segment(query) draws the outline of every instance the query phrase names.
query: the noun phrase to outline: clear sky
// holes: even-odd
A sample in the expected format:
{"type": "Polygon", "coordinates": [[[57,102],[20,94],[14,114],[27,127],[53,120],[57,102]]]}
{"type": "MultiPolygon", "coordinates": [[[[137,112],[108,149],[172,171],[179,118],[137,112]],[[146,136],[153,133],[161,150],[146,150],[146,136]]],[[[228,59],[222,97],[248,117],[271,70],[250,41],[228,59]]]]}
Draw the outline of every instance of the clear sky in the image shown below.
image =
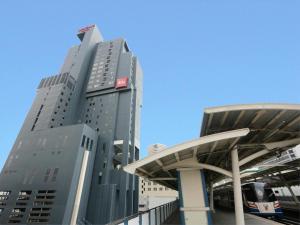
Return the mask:
{"type": "Polygon", "coordinates": [[[0,58],[1,71],[0,82],[1,115],[0,120],[0,167],[1,169],[34,98],[37,85],[42,77],[58,73],[69,47],[80,43],[75,34],[79,28],[91,24],[97,24],[106,40],[123,37],[127,40],[130,48],[140,60],[144,73],[144,99],[142,115],[142,157],[146,155],[146,147],[154,142],[170,145],[198,137],[203,109],[207,107],[228,104],[269,102],[276,103],[300,103],[300,0],[294,0],[197,0],[191,1],[159,0],[143,1],[139,0],[81,1],[30,1],[3,0],[0,4],[1,13],[0,58]]]}

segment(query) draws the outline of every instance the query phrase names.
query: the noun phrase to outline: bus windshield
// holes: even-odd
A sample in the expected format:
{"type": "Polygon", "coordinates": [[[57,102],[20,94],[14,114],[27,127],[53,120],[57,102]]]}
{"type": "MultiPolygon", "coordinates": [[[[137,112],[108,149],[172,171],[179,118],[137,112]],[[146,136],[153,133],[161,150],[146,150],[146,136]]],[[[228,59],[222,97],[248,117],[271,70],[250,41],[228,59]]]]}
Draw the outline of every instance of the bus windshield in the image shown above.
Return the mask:
{"type": "Polygon", "coordinates": [[[257,183],[255,186],[256,194],[258,203],[259,202],[272,202],[276,201],[276,199],[275,195],[273,191],[270,187],[265,186],[265,184],[263,183],[257,183]]]}

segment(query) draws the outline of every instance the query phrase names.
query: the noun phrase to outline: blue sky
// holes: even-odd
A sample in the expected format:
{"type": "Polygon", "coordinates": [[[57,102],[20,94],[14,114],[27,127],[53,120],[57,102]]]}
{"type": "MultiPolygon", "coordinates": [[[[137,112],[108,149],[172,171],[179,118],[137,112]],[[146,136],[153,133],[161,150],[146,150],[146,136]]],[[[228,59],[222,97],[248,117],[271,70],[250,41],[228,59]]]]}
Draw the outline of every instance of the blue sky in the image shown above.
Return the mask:
{"type": "Polygon", "coordinates": [[[138,0],[118,1],[19,1],[11,0],[0,2],[1,15],[0,58],[1,66],[0,85],[1,112],[0,123],[0,167],[1,169],[34,98],[37,85],[42,77],[57,73],[69,48],[79,43],[75,33],[79,28],[91,24],[97,24],[106,40],[124,36],[132,50],[139,57],[144,73],[144,101],[142,115],[142,156],[146,155],[146,147],[153,143],[162,143],[170,145],[198,137],[203,109],[207,107],[229,104],[268,102],[299,103],[300,65],[300,1],[296,0],[235,0],[204,0],[186,1],[162,0],[142,1],[138,0]]]}

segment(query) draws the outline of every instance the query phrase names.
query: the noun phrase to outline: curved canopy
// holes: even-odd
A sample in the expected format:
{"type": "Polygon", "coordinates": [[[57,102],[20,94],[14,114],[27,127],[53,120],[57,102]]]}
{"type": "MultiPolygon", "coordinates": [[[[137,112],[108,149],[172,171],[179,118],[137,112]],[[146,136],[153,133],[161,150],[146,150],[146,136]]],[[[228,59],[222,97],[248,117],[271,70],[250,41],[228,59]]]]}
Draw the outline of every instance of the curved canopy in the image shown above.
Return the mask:
{"type": "Polygon", "coordinates": [[[298,136],[300,136],[300,104],[246,104],[244,105],[234,105],[206,108],[204,112],[201,131],[201,136],[209,135],[210,134],[243,128],[249,128],[253,132],[248,137],[250,142],[258,142],[263,140],[265,142],[273,142],[287,138],[298,136]]]}
{"type": "Polygon", "coordinates": [[[250,105],[238,105],[217,107],[205,109],[202,124],[201,137],[198,139],[182,143],[169,148],[165,149],[158,153],[147,157],[124,167],[125,172],[134,173],[140,175],[172,188],[177,189],[176,176],[176,168],[197,167],[201,167],[215,172],[209,174],[208,179],[212,181],[220,179],[220,174],[230,176],[227,172],[231,170],[231,162],[229,154],[234,147],[238,148],[239,158],[242,169],[258,163],[274,154],[296,145],[300,143],[300,105],[282,104],[252,104],[250,105]]]}
{"type": "MultiPolygon", "coordinates": [[[[300,138],[300,104],[248,104],[246,105],[233,105],[209,108],[205,109],[202,123],[201,136],[213,134],[221,132],[243,128],[249,128],[250,132],[247,136],[241,139],[239,143],[240,147],[246,150],[240,154],[240,159],[253,154],[259,149],[263,149],[262,144],[290,140],[300,138]]],[[[261,161],[265,159],[264,157],[260,157],[261,161]]],[[[258,161],[253,161],[254,163],[258,163],[258,161]]]]}
{"type": "MultiPolygon", "coordinates": [[[[229,131],[216,134],[210,135],[176,145],[165,149],[155,154],[149,156],[141,160],[135,162],[124,167],[124,171],[133,174],[135,173],[153,180],[174,189],[177,189],[177,183],[173,180],[177,178],[176,168],[167,169],[173,164],[182,162],[186,162],[187,159],[194,159],[195,162],[198,162],[196,157],[200,154],[217,154],[223,151],[231,146],[235,145],[239,139],[249,133],[249,129],[241,129],[239,130],[229,131]]],[[[181,167],[185,167],[182,164],[181,167]]]]}

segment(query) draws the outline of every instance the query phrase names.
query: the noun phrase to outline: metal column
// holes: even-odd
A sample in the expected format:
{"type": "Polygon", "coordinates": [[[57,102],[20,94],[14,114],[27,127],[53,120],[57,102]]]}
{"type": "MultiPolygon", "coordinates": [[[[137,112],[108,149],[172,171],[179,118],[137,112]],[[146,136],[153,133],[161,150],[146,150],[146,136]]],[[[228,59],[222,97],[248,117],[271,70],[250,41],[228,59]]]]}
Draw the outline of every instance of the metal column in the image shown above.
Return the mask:
{"type": "Polygon", "coordinates": [[[245,225],[244,216],[243,206],[242,197],[241,186],[240,175],[239,164],[238,153],[238,149],[235,147],[231,152],[232,167],[233,179],[234,198],[235,208],[235,213],[236,225],[245,225]]]}
{"type": "Polygon", "coordinates": [[[210,185],[210,210],[213,212],[215,212],[214,205],[214,199],[213,201],[214,196],[213,193],[214,195],[213,190],[213,182],[211,182],[210,185]]]}

